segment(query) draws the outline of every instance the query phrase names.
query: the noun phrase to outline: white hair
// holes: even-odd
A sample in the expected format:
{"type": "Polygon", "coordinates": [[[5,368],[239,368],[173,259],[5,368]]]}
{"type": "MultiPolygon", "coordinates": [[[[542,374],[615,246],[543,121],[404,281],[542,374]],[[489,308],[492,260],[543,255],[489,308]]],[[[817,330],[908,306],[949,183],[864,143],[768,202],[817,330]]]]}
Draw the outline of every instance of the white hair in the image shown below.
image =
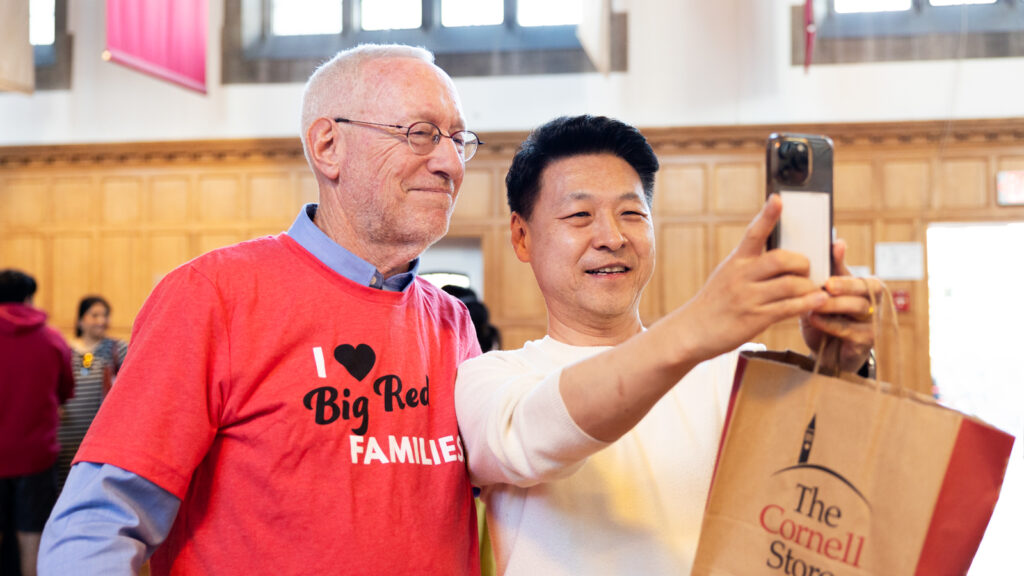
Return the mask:
{"type": "Polygon", "coordinates": [[[395,58],[417,59],[434,64],[434,55],[424,48],[397,44],[363,44],[340,52],[317,68],[307,81],[303,93],[302,102],[300,134],[307,162],[313,167],[307,137],[309,126],[321,116],[338,114],[338,103],[346,104],[356,95],[360,94],[363,80],[360,70],[365,63],[376,60],[395,58]]]}

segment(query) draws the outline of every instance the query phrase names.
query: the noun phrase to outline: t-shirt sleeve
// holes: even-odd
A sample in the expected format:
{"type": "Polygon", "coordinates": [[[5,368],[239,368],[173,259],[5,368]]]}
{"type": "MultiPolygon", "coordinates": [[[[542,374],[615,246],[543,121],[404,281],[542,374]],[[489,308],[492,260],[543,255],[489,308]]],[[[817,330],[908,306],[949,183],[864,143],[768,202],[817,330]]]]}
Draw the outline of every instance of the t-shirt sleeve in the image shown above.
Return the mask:
{"type": "Polygon", "coordinates": [[[587,435],[571,418],[559,391],[560,370],[545,374],[536,373],[519,365],[508,355],[491,353],[460,365],[456,383],[456,410],[472,482],[476,486],[504,483],[525,487],[569,476],[577,470],[590,455],[608,445],[587,435]]]}
{"type": "Polygon", "coordinates": [[[117,383],[103,404],[74,461],[111,464],[143,477],[183,500],[194,470],[205,456],[218,429],[222,406],[222,392],[230,381],[230,346],[225,308],[220,294],[213,282],[189,263],[171,272],[155,289],[136,318],[132,338],[132,351],[119,373],[117,383]]]}

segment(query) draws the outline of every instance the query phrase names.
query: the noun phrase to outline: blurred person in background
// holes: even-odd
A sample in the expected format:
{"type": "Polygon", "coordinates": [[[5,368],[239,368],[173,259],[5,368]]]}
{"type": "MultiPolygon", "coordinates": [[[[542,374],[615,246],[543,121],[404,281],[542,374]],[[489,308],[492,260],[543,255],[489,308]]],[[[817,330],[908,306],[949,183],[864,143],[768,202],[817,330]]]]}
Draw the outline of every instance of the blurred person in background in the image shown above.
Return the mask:
{"type": "Polygon", "coordinates": [[[58,433],[60,448],[58,459],[58,489],[62,490],[76,452],[103,400],[110,389],[127,352],[127,342],[107,336],[111,309],[107,299],[93,295],[82,298],[78,306],[78,314],[75,329],[75,338],[71,341],[73,374],[75,381],[75,395],[65,406],[58,433]]]}
{"type": "Polygon", "coordinates": [[[60,334],[46,324],[47,314],[31,305],[37,286],[34,278],[19,270],[0,270],[0,526],[13,526],[16,534],[22,576],[34,576],[42,530],[57,497],[56,475],[58,408],[73,395],[74,387],[70,361],[70,349],[60,334]]]}

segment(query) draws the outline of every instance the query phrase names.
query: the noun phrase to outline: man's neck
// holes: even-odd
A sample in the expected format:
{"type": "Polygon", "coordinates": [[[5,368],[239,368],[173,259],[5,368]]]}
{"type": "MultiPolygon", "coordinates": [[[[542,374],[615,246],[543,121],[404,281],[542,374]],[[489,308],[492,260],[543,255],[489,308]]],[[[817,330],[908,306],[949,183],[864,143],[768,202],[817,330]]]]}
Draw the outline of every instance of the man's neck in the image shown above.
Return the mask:
{"type": "Polygon", "coordinates": [[[549,313],[547,334],[557,341],[576,346],[617,346],[645,329],[640,319],[638,313],[611,318],[574,318],[570,321],[563,321],[553,314],[549,313]]]}
{"type": "Polygon", "coordinates": [[[417,246],[400,245],[396,246],[375,244],[355,233],[342,213],[330,209],[321,202],[312,222],[332,240],[356,256],[373,265],[385,279],[395,275],[409,271],[410,262],[416,259],[423,250],[417,246]]]}

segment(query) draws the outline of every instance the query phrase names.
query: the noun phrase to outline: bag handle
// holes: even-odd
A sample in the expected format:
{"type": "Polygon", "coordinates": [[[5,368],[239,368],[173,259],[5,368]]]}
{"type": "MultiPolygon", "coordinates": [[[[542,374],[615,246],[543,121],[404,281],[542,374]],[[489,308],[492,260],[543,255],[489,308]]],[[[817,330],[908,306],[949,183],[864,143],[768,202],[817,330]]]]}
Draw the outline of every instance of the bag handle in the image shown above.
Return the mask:
{"type": "MultiPolygon", "coordinates": [[[[905,389],[904,382],[904,364],[902,356],[900,336],[896,310],[892,293],[886,285],[882,283],[883,300],[890,317],[896,352],[895,356],[897,368],[895,387],[898,393],[902,394],[905,389]]],[[[868,279],[861,277],[862,282],[864,283],[870,304],[869,311],[875,330],[875,343],[874,350],[879,350],[884,330],[883,313],[885,309],[880,309],[874,292],[868,279]]],[[[823,360],[826,350],[833,349],[835,355],[834,364],[836,368],[836,374],[840,373],[839,364],[842,343],[839,339],[825,334],[820,343],[816,355],[813,373],[820,374],[823,367],[823,360]]],[[[877,367],[879,363],[876,356],[876,372],[870,379],[875,381],[876,390],[880,389],[880,383],[877,367]]]]}

